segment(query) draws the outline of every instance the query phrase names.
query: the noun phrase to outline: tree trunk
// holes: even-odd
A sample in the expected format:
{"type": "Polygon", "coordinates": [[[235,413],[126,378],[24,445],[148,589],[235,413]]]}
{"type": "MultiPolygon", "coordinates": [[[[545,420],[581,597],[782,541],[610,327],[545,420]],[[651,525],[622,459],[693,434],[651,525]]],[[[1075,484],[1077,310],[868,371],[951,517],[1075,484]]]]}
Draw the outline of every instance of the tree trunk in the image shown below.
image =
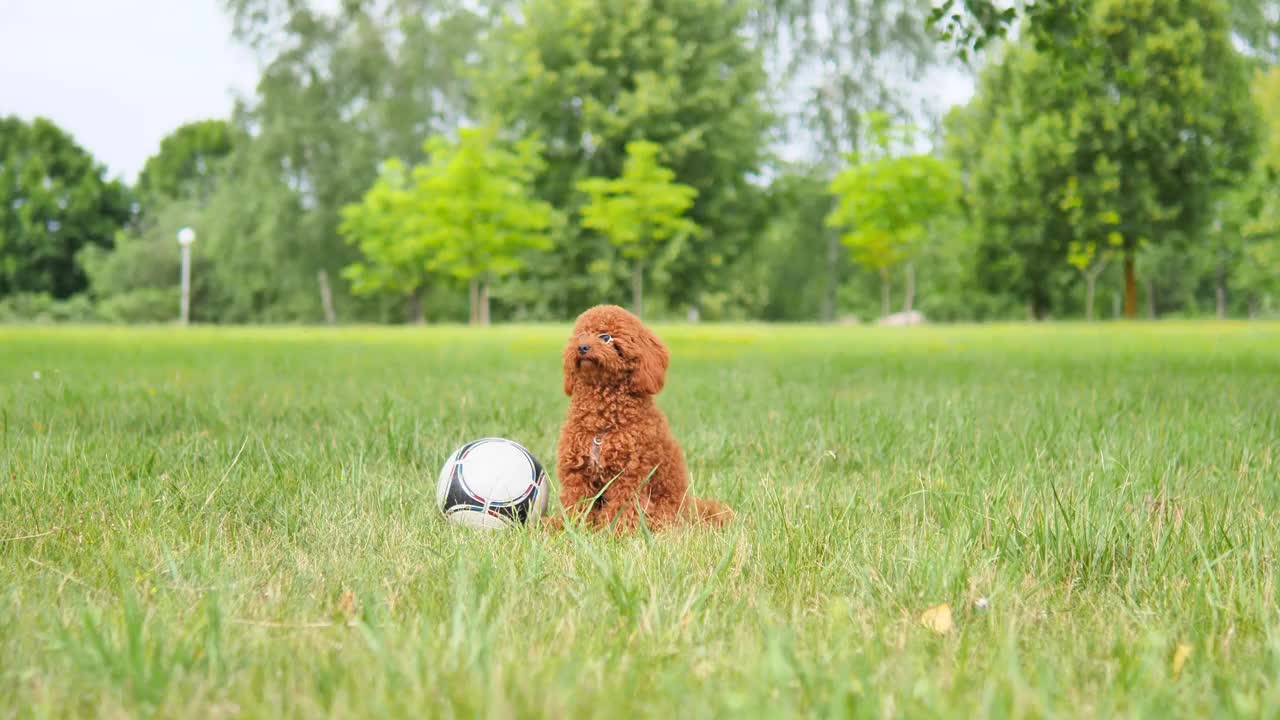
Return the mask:
{"type": "Polygon", "coordinates": [[[638,261],[633,268],[631,281],[632,297],[632,312],[638,317],[643,317],[643,267],[638,261]]]}
{"type": "Polygon", "coordinates": [[[1125,286],[1124,309],[1125,317],[1131,319],[1137,317],[1137,282],[1135,270],[1135,262],[1132,251],[1126,251],[1124,259],[1124,274],[1125,286]]]}
{"type": "Polygon", "coordinates": [[[906,281],[906,289],[904,307],[904,313],[910,313],[913,309],[916,281],[914,266],[913,262],[907,262],[905,267],[906,281]]]}
{"type": "Polygon", "coordinates": [[[322,269],[318,271],[318,280],[323,310],[327,324],[332,325],[336,324],[336,314],[334,308],[331,290],[326,269],[322,269]]]}
{"type": "Polygon", "coordinates": [[[1117,292],[1112,294],[1113,300],[1113,317],[1118,319],[1121,315],[1121,300],[1120,293],[1117,292]]]}
{"type": "Polygon", "coordinates": [[[1028,321],[1037,323],[1044,321],[1048,315],[1050,306],[1050,302],[1046,292],[1041,288],[1036,286],[1031,288],[1028,295],[1027,303],[1028,321]]]}
{"type": "Polygon", "coordinates": [[[480,324],[486,326],[490,325],[490,280],[486,277],[482,282],[480,290],[480,324]]]}
{"type": "Polygon", "coordinates": [[[479,316],[478,312],[479,304],[479,285],[478,278],[472,277],[469,282],[469,307],[470,311],[469,324],[474,325],[478,323],[479,316]]]}
{"type": "Polygon", "coordinates": [[[421,294],[422,292],[419,287],[408,294],[408,315],[411,322],[416,325],[421,325],[425,323],[424,315],[424,311],[421,294]]]}
{"type": "Polygon", "coordinates": [[[1096,286],[1096,281],[1105,269],[1110,259],[1105,253],[1093,266],[1082,271],[1086,281],[1086,317],[1088,322],[1094,321],[1094,306],[1096,286]]]}
{"type": "Polygon", "coordinates": [[[890,313],[890,305],[891,301],[890,292],[890,278],[887,268],[882,268],[880,271],[882,286],[881,290],[882,300],[882,310],[881,317],[887,317],[890,313]]]}
{"type": "Polygon", "coordinates": [[[1216,279],[1216,313],[1219,320],[1225,319],[1227,314],[1227,307],[1226,268],[1224,263],[1220,261],[1217,268],[1216,279]]]}
{"type": "Polygon", "coordinates": [[[839,269],[838,265],[839,259],[839,240],[834,232],[826,229],[827,243],[827,255],[826,259],[828,269],[827,286],[824,293],[820,312],[822,321],[829,323],[835,320],[839,279],[838,275],[839,269]]]}
{"type": "Polygon", "coordinates": [[[1154,279],[1148,278],[1145,282],[1147,301],[1147,314],[1148,318],[1154,320],[1157,316],[1155,292],[1154,279]]]}
{"type": "Polygon", "coordinates": [[[1097,276],[1086,272],[1086,320],[1091,323],[1094,319],[1094,304],[1096,281],[1097,276]]]}

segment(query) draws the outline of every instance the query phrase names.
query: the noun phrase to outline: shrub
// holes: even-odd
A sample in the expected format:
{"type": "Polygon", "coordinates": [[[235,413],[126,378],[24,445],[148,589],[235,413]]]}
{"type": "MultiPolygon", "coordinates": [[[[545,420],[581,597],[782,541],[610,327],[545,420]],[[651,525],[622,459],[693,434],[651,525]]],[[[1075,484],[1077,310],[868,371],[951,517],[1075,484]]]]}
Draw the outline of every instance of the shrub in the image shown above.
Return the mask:
{"type": "Polygon", "coordinates": [[[173,321],[178,317],[180,296],[178,288],[144,288],[113,295],[101,301],[98,306],[98,315],[105,321],[115,323],[159,323],[173,321]]]}
{"type": "Polygon", "coordinates": [[[14,323],[91,322],[99,320],[99,316],[96,309],[88,297],[82,294],[63,300],[56,299],[46,293],[19,293],[0,299],[0,323],[14,323]]]}

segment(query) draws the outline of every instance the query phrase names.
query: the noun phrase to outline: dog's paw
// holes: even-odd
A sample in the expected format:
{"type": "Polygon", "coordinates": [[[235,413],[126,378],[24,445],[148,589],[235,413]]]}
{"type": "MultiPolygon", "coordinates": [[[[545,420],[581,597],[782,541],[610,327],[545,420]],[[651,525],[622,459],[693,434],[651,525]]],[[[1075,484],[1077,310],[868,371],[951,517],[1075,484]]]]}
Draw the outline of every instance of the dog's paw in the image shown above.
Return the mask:
{"type": "Polygon", "coordinates": [[[541,529],[554,533],[563,531],[565,524],[565,517],[562,513],[556,515],[544,516],[537,521],[537,526],[541,529]]]}

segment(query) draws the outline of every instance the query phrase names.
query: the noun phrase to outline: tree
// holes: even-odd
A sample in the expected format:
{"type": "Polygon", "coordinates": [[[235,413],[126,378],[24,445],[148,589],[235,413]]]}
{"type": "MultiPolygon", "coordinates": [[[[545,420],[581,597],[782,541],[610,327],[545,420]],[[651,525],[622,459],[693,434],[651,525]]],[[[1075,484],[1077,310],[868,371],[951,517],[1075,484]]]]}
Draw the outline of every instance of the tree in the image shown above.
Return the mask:
{"type": "MultiPolygon", "coordinates": [[[[929,15],[929,22],[944,40],[951,41],[960,59],[967,60],[998,40],[1006,37],[1014,26],[1026,27],[1037,50],[1056,56],[1064,65],[1071,55],[1082,47],[1080,29],[1088,24],[1090,3],[1079,0],[1031,0],[1011,4],[1005,0],[942,0],[934,5],[929,15]]],[[[1227,4],[1232,33],[1248,54],[1270,64],[1280,59],[1280,4],[1274,0],[1230,0],[1227,4]]]]}
{"type": "MultiPolygon", "coordinates": [[[[865,149],[869,129],[864,122],[868,113],[883,112],[899,119],[927,115],[932,108],[909,88],[938,64],[937,43],[928,26],[929,0],[906,0],[902,2],[867,2],[863,0],[773,0],[757,3],[752,13],[754,26],[762,44],[777,103],[782,113],[779,133],[825,185],[839,169],[840,159],[865,149]]],[[[815,223],[795,230],[823,241],[819,255],[823,294],[817,315],[826,322],[835,319],[837,292],[844,278],[839,233],[824,225],[821,214],[802,213],[791,217],[793,221],[808,215],[815,223]]]]}
{"type": "Polygon", "coordinates": [[[990,294],[1010,293],[1022,299],[1029,319],[1036,320],[1047,316],[1072,235],[1063,205],[1064,192],[1072,172],[1070,161],[1074,146],[1068,141],[1069,94],[1059,91],[1064,85],[1060,73],[1046,57],[1025,46],[1014,46],[981,73],[976,94],[967,106],[954,110],[947,119],[946,151],[962,170],[965,208],[974,230],[977,280],[990,294]]]}
{"type": "Polygon", "coordinates": [[[825,168],[798,164],[782,166],[771,184],[759,239],[749,256],[738,263],[754,270],[751,280],[760,286],[764,295],[758,317],[774,321],[811,321],[817,318],[834,319],[834,299],[838,290],[833,284],[846,274],[850,260],[837,239],[832,256],[830,238],[839,234],[825,227],[824,220],[834,206],[833,198],[827,191],[829,177],[825,168]]]}
{"type": "Polygon", "coordinates": [[[521,268],[525,251],[549,248],[548,232],[556,218],[552,206],[531,197],[530,182],[542,166],[538,144],[528,139],[509,145],[500,141],[495,127],[461,128],[456,141],[437,135],[426,141],[428,160],[412,170],[412,186],[405,190],[396,164],[392,164],[358,206],[349,206],[344,231],[363,251],[367,261],[351,266],[347,273],[361,291],[378,290],[417,291],[428,272],[441,272],[468,283],[472,323],[488,324],[491,282],[521,268]]]}
{"type": "Polygon", "coordinates": [[[891,3],[856,0],[773,0],[759,3],[753,13],[754,26],[765,41],[766,59],[778,85],[779,102],[788,109],[782,130],[791,139],[804,141],[813,161],[825,164],[833,173],[840,158],[861,150],[871,128],[865,123],[869,113],[885,113],[899,120],[925,109],[913,102],[905,86],[922,78],[938,62],[937,43],[926,25],[931,3],[927,0],[909,0],[891,3]]]}
{"type": "Polygon", "coordinates": [[[1121,182],[1121,169],[1108,158],[1099,158],[1090,175],[1071,175],[1059,190],[1059,209],[1065,212],[1070,235],[1067,252],[1067,262],[1081,274],[1086,286],[1085,318],[1092,322],[1097,279],[1103,273],[1113,257],[1124,245],[1123,235],[1116,229],[1121,219],[1118,212],[1110,207],[1106,200],[1113,197],[1121,182]]]}
{"type": "MultiPolygon", "coordinates": [[[[527,0],[510,16],[490,47],[488,69],[478,93],[484,107],[517,131],[543,140],[547,164],[536,180],[538,195],[573,218],[587,197],[577,190],[578,181],[591,177],[616,178],[622,173],[628,142],[646,140],[662,147],[664,160],[678,181],[698,191],[688,217],[704,231],[689,240],[670,264],[669,302],[697,304],[700,294],[717,283],[719,273],[754,241],[762,192],[750,179],[762,167],[771,119],[765,108],[766,79],[760,54],[744,36],[749,5],[741,0],[697,0],[625,3],[614,0],[527,0]]],[[[577,314],[581,307],[625,288],[631,268],[607,262],[614,249],[602,238],[593,238],[581,227],[569,226],[552,251],[529,264],[530,276],[554,291],[548,294],[549,312],[561,316],[577,314]]]]}
{"type": "Polygon", "coordinates": [[[1106,268],[1113,256],[1113,250],[1111,246],[1119,244],[1118,236],[1112,236],[1117,239],[1101,246],[1097,241],[1080,242],[1072,241],[1067,261],[1080,272],[1086,283],[1086,319],[1091,322],[1094,320],[1094,303],[1097,279],[1106,268]]]}
{"type": "Polygon", "coordinates": [[[1236,39],[1244,48],[1247,55],[1257,59],[1268,65],[1274,65],[1280,61],[1280,3],[1275,0],[1228,0],[1232,31],[1236,39]]]}
{"type": "Polygon", "coordinates": [[[1048,298],[1045,285],[1054,275],[1052,262],[1100,258],[1096,248],[1115,245],[1123,258],[1126,316],[1137,312],[1136,252],[1146,243],[1202,242],[1216,205],[1247,171],[1256,122],[1249,100],[1243,61],[1230,43],[1224,7],[1212,0],[1176,2],[1101,0],[1090,6],[1086,24],[1072,26],[1079,35],[1068,43],[1074,63],[1064,72],[1060,50],[1038,51],[1027,45],[1015,47],[986,73],[972,107],[954,120],[963,133],[951,142],[967,165],[972,187],[968,194],[976,220],[996,232],[984,233],[989,265],[1022,271],[1033,316],[1048,298]]]}
{"type": "Polygon", "coordinates": [[[544,250],[551,246],[547,233],[556,217],[551,205],[532,198],[530,187],[535,174],[543,168],[539,143],[529,140],[517,142],[512,150],[501,145],[493,128],[462,128],[455,144],[436,136],[427,144],[431,162],[414,171],[422,198],[422,215],[430,233],[428,244],[437,251],[430,265],[469,283],[473,322],[488,324],[490,288],[494,279],[517,271],[523,263],[521,256],[527,250],[544,250]]]}
{"type": "Polygon", "coordinates": [[[136,188],[143,201],[148,204],[170,200],[193,200],[204,203],[217,186],[221,166],[233,149],[233,128],[226,120],[211,119],[182,125],[163,139],[158,152],[147,160],[139,175],[136,188]]]}
{"type": "Polygon", "coordinates": [[[492,281],[522,268],[524,251],[550,248],[548,232],[556,218],[553,207],[532,197],[531,181],[543,167],[539,144],[531,140],[519,141],[511,149],[499,142],[494,127],[460,129],[457,144],[438,136],[427,143],[431,162],[415,170],[423,218],[430,234],[427,244],[436,250],[430,266],[469,283],[473,322],[490,323],[490,290],[492,281]]]}
{"type": "Polygon", "coordinates": [[[1093,217],[1115,212],[1114,232],[1120,234],[1124,263],[1126,317],[1137,315],[1135,253],[1141,243],[1166,241],[1179,233],[1198,238],[1210,223],[1215,202],[1247,173],[1256,142],[1257,116],[1250,97],[1245,63],[1232,44],[1225,6],[1213,0],[1172,3],[1149,0],[1099,0],[1090,27],[1098,40],[1085,76],[1089,81],[1076,89],[1071,132],[1076,145],[1075,165],[1078,175],[1112,171],[1117,182],[1097,183],[1093,201],[1085,200],[1085,211],[1093,217]]]}
{"type": "Polygon", "coordinates": [[[1276,200],[1280,187],[1280,68],[1273,67],[1256,72],[1252,86],[1253,96],[1263,119],[1259,152],[1248,180],[1223,203],[1215,236],[1219,242],[1217,275],[1218,279],[1218,304],[1223,314],[1228,303],[1226,277],[1230,274],[1232,283],[1246,299],[1246,313],[1257,315],[1262,305],[1269,305],[1272,297],[1280,293],[1280,203],[1276,200]]]}
{"type": "Polygon", "coordinates": [[[911,138],[886,127],[887,119],[882,117],[873,124],[879,156],[850,155],[850,166],[839,173],[828,188],[838,201],[827,218],[827,224],[847,230],[842,240],[851,250],[855,261],[880,273],[882,294],[882,317],[890,312],[889,271],[905,263],[907,271],[907,288],[903,311],[912,310],[915,288],[912,261],[926,237],[929,225],[955,210],[959,187],[957,174],[949,162],[929,154],[893,155],[895,147],[911,146],[911,138]]]}
{"type": "MultiPolygon", "coordinates": [[[[135,188],[140,203],[138,216],[128,227],[117,231],[111,249],[93,245],[83,248],[76,258],[88,276],[92,298],[102,307],[121,309],[122,319],[171,319],[178,311],[179,249],[174,237],[178,229],[189,224],[205,236],[207,203],[222,181],[225,164],[233,149],[232,128],[225,120],[206,120],[183,125],[162,140],[158,151],[146,161],[135,188]]],[[[209,243],[202,241],[193,247],[193,315],[200,321],[217,320],[219,304],[207,302],[213,290],[210,271],[217,259],[206,252],[209,243]]]]}
{"type": "MultiPolygon", "coordinates": [[[[192,200],[168,200],[153,205],[130,226],[117,232],[113,245],[108,249],[94,244],[84,247],[76,258],[89,280],[89,294],[102,316],[116,320],[150,322],[171,321],[179,315],[180,248],[176,240],[176,231],[183,226],[204,227],[202,208],[192,200]]],[[[213,260],[206,254],[204,245],[198,241],[192,248],[191,318],[199,323],[217,319],[218,305],[212,302],[212,284],[209,269],[213,260]]]]}
{"type": "Polygon", "coordinates": [[[417,223],[408,173],[400,161],[393,158],[383,164],[378,179],[360,200],[343,208],[339,233],[358,248],[364,260],[348,265],[341,274],[352,284],[352,291],[358,295],[386,292],[402,293],[408,297],[410,318],[416,325],[425,322],[422,292],[429,278],[430,251],[421,232],[414,233],[417,223]]]}
{"type": "MultiPolygon", "coordinates": [[[[222,319],[233,321],[292,321],[322,318],[322,294],[317,275],[337,278],[341,269],[359,258],[357,251],[340,237],[341,208],[360,199],[375,182],[381,160],[396,156],[409,167],[422,159],[424,137],[453,130],[470,109],[468,71],[487,21],[464,0],[345,0],[340,3],[263,0],[223,0],[233,19],[235,38],[263,59],[264,66],[254,96],[239,106],[232,120],[239,140],[227,164],[228,179],[211,197],[208,225],[200,243],[220,259],[215,268],[222,319]]],[[[385,310],[385,296],[351,296],[342,282],[333,288],[335,303],[345,317],[380,317],[385,310]]]]}
{"type": "Polygon", "coordinates": [[[626,145],[627,156],[621,176],[615,179],[589,178],[578,182],[577,188],[591,199],[582,209],[582,224],[607,236],[631,265],[632,310],[638,316],[642,315],[644,274],[666,243],[697,235],[698,227],[684,216],[697,197],[697,191],[689,186],[674,182],[674,172],[660,164],[658,157],[661,148],[656,144],[644,141],[635,141],[626,145]]]}
{"type": "Polygon", "coordinates": [[[117,230],[133,218],[130,195],[122,182],[105,179],[105,168],[67,134],[46,118],[35,118],[30,124],[12,116],[0,118],[0,297],[15,293],[47,293],[56,298],[66,298],[85,289],[86,277],[74,259],[81,248],[92,245],[109,247],[117,230]]]}
{"type": "Polygon", "coordinates": [[[960,59],[967,60],[997,40],[1005,37],[1020,17],[1028,28],[1031,41],[1038,51],[1064,56],[1079,48],[1080,29],[1087,24],[1089,2],[1078,0],[1032,0],[1011,5],[1001,0],[943,0],[933,6],[929,19],[944,40],[953,41],[960,59]]]}

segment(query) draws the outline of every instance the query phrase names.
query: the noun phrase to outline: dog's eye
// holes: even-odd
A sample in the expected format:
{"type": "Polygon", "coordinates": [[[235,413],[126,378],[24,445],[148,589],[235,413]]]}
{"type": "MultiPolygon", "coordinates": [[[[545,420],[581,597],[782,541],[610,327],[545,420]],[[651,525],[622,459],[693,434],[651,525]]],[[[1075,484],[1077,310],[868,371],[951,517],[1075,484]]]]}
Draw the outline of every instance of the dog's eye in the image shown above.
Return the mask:
{"type": "Polygon", "coordinates": [[[602,334],[597,337],[606,344],[611,344],[613,340],[612,336],[606,333],[607,334],[602,334]]]}

